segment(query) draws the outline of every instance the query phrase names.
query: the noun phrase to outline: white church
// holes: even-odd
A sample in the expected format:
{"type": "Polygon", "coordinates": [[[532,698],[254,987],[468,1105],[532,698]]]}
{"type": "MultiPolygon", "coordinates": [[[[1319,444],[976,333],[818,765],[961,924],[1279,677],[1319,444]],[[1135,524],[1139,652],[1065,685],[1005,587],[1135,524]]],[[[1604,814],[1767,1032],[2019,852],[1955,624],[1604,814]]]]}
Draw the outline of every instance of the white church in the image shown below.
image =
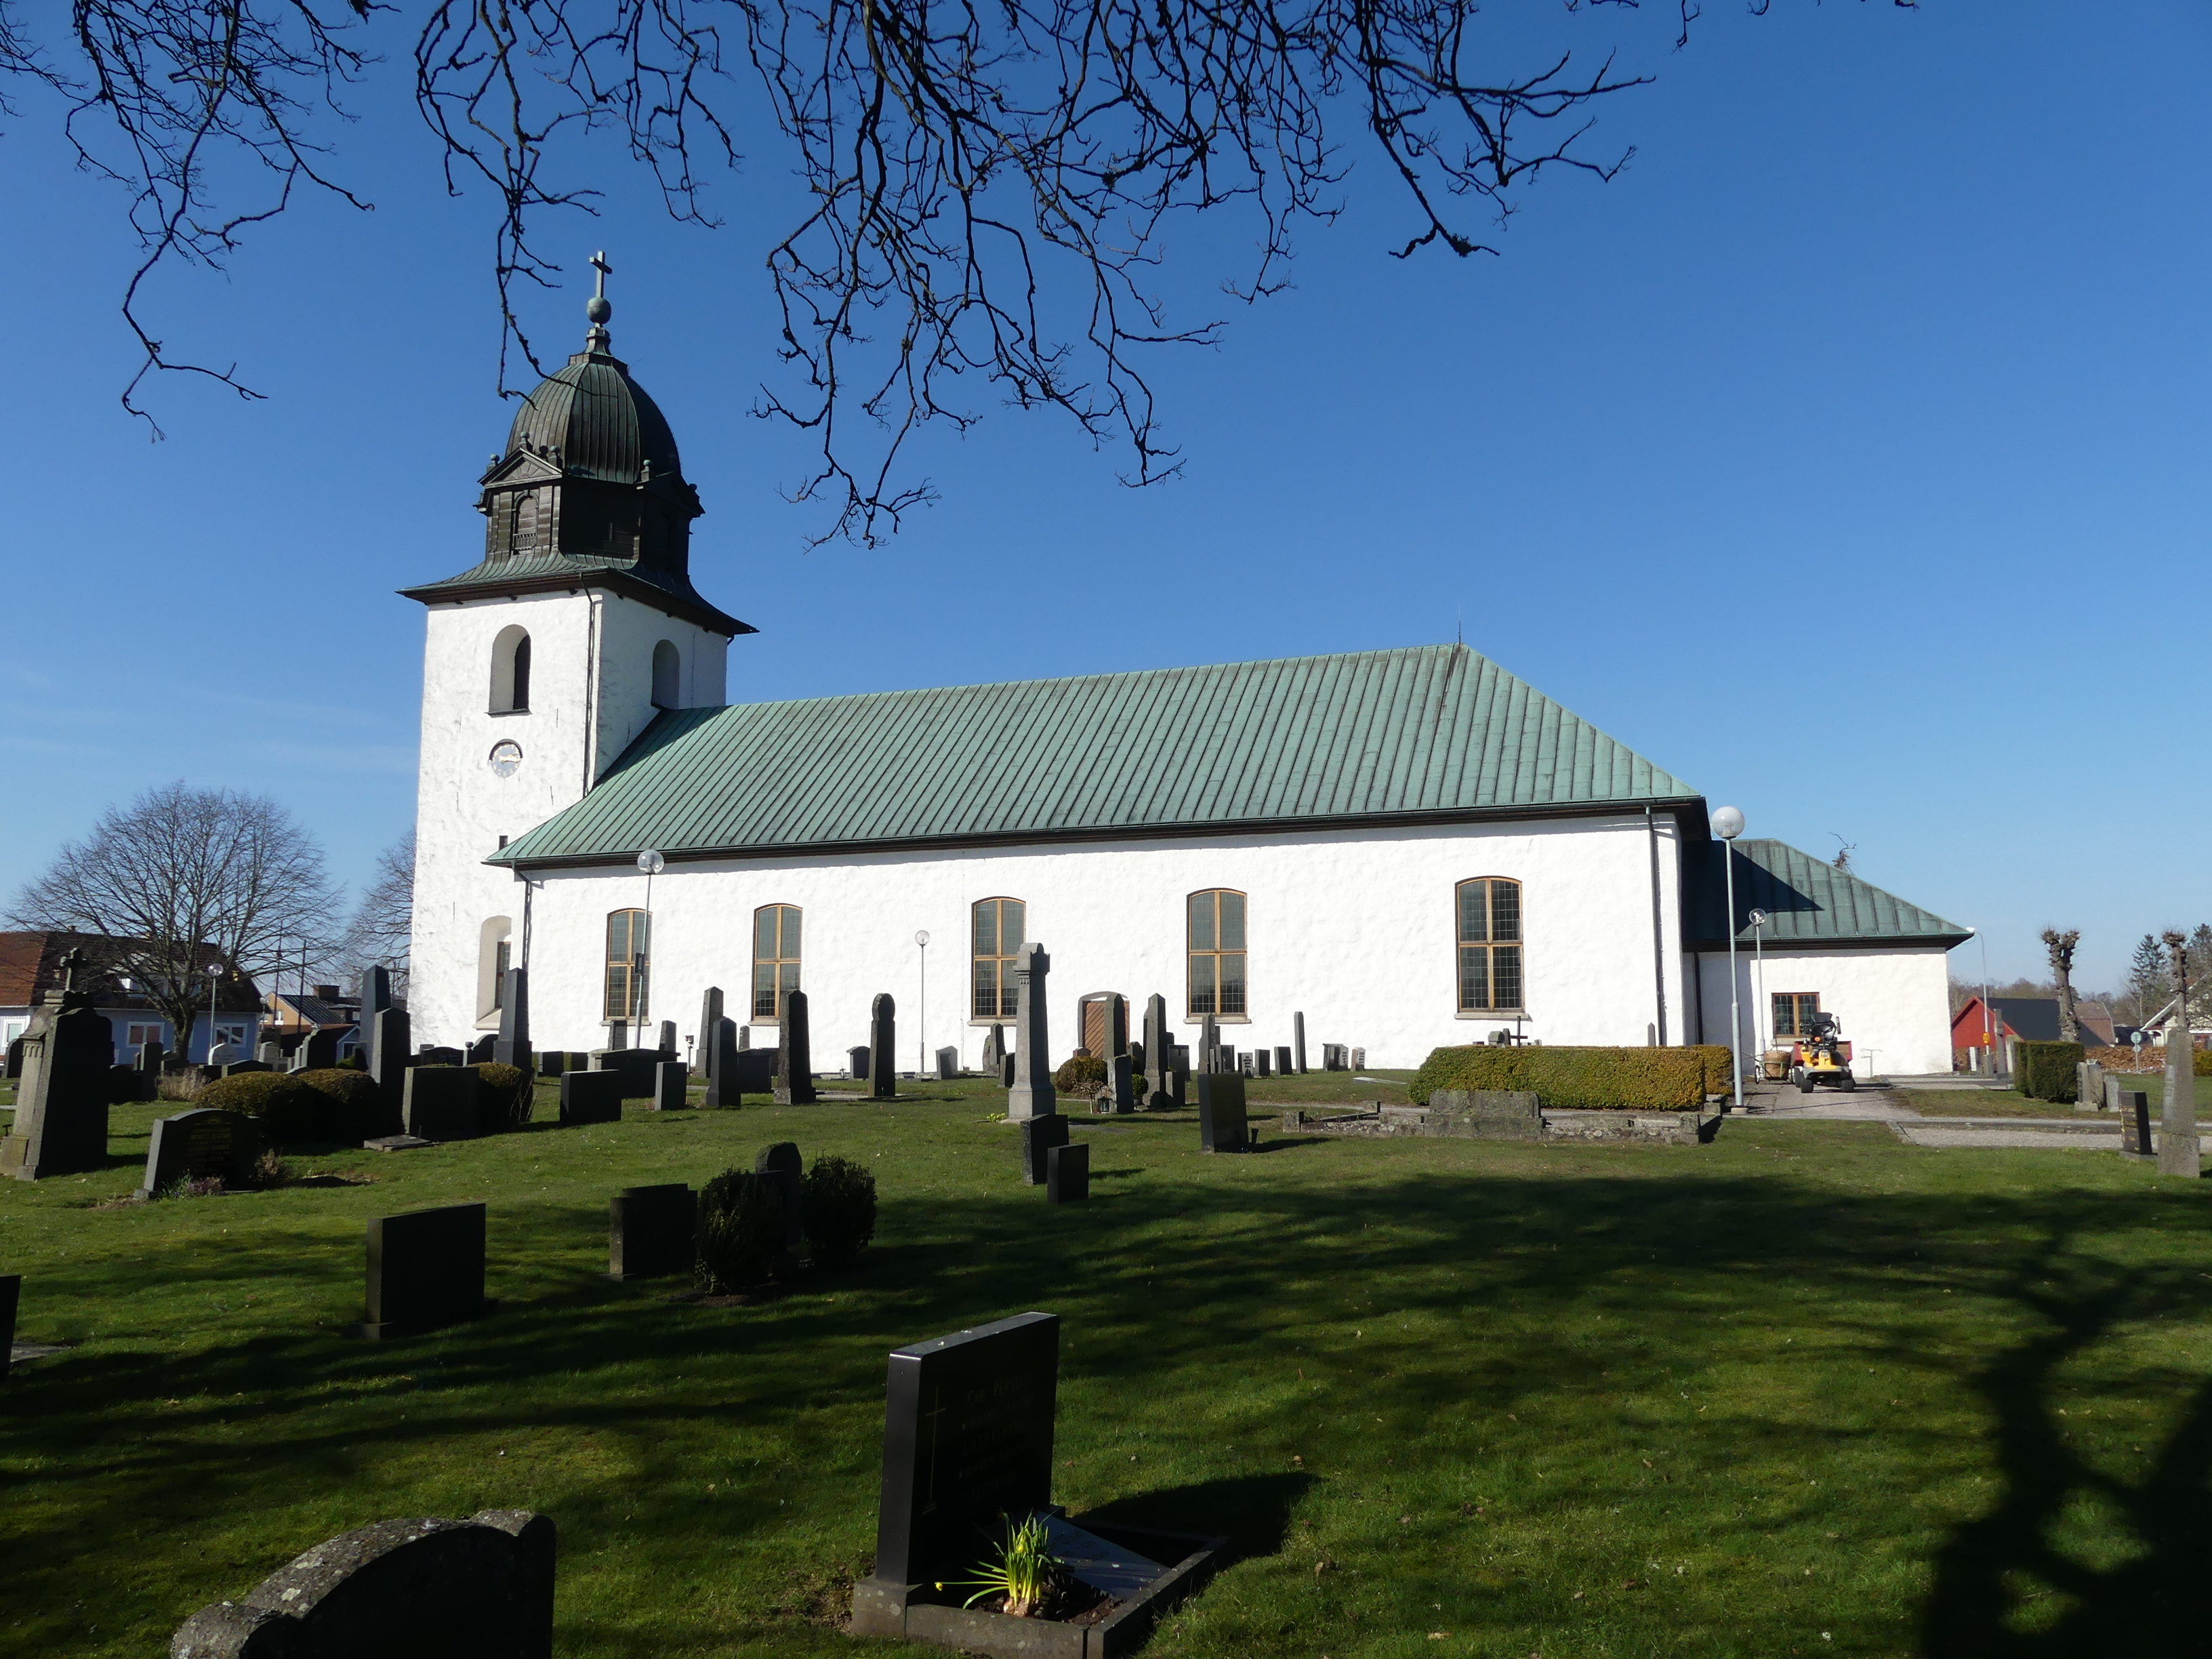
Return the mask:
{"type": "MultiPolygon", "coordinates": [[[[1310,1042],[1359,1045],[1372,1067],[1413,1067],[1434,1048],[1510,1033],[1548,1044],[1726,1043],[1730,1023],[1725,856],[1701,794],[1471,650],[1456,645],[792,701],[729,700],[728,649],[751,629],[702,598],[690,575],[690,522],[702,512],[665,419],[611,349],[606,301],[592,299],[586,348],[531,394],[481,487],[484,555],[463,574],[403,591],[427,608],[410,1002],[416,1042],[463,1046],[497,1026],[503,969],[528,967],[535,1047],[591,1050],[665,1018],[694,1038],[704,988],[718,985],[755,1046],[773,1045],[781,989],[806,989],[817,1070],[865,1041],[872,997],[896,996],[902,1066],[949,1046],[973,1066],[991,1025],[1013,1018],[1012,957],[1031,939],[1048,947],[1054,1062],[1083,1040],[1080,1003],[1102,993],[1164,996],[1171,1021],[1194,1030],[1210,1013],[1238,1050],[1288,1045],[1299,1012],[1310,1042]],[[656,878],[640,872],[647,848],[665,859],[656,878]]],[[[1947,954],[1968,932],[1778,841],[1734,843],[1739,1018],[1746,1053],[1833,1013],[1862,1060],[1891,1074],[1950,1069],[1947,954]]]]}

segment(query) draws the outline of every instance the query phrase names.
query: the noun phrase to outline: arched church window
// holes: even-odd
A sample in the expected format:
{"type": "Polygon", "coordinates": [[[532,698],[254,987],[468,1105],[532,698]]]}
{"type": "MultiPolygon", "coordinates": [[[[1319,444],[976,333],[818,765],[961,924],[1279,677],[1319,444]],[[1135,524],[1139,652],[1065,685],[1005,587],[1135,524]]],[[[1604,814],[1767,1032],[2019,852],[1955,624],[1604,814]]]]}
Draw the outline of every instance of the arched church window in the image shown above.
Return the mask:
{"type": "Polygon", "coordinates": [[[652,702],[656,708],[672,709],[679,706],[680,657],[677,646],[664,639],[654,646],[652,661],[652,702]]]}
{"type": "Polygon", "coordinates": [[[603,1019],[609,1024],[641,1021],[646,1016],[645,983],[649,942],[648,914],[641,909],[623,909],[608,914],[604,1010],[603,1019]]]}
{"type": "Polygon", "coordinates": [[[480,926],[477,991],[478,1024],[496,1024],[501,1009],[507,970],[512,966],[512,921],[504,915],[486,919],[480,926]]]}
{"type": "Polygon", "coordinates": [[[1461,1012],[1518,1013],[1524,1006],[1522,884],[1506,878],[1480,878],[1459,882],[1455,889],[1458,960],[1458,1006],[1461,1012]]]}
{"type": "Polygon", "coordinates": [[[535,550],[538,535],[538,508],[536,491],[518,493],[513,499],[511,546],[517,554],[535,550]]]}
{"type": "Polygon", "coordinates": [[[1247,1015],[1246,894],[1231,890],[1212,890],[1192,894],[1188,902],[1188,1013],[1194,1017],[1209,1014],[1242,1018],[1247,1015]]]}
{"type": "Polygon", "coordinates": [[[996,1022],[1014,1018],[1018,1011],[1017,988],[1013,977],[1014,962],[1025,939],[1026,904],[1022,900],[991,897],[972,906],[971,1018],[981,1021],[996,1022]]]}
{"type": "Polygon", "coordinates": [[[521,626],[511,624],[500,631],[494,642],[489,706],[492,713],[526,712],[529,707],[531,661],[530,635],[521,626]]]}
{"type": "Polygon", "coordinates": [[[782,994],[799,988],[801,933],[801,911],[799,907],[769,903],[755,911],[753,990],[751,1002],[751,1020],[756,1023],[779,1024],[782,994]]]}

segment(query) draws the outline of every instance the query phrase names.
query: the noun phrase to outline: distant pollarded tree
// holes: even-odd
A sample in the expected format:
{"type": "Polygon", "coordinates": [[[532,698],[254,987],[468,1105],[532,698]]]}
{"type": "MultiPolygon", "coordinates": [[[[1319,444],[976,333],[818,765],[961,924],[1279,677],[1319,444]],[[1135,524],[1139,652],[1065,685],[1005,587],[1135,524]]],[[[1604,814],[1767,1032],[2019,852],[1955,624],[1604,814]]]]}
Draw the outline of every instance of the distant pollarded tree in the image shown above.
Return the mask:
{"type": "Polygon", "coordinates": [[[411,943],[411,906],[416,853],[416,835],[411,829],[401,840],[380,854],[374,875],[358,902],[340,945],[339,960],[349,978],[373,966],[384,965],[391,973],[394,997],[404,1003],[409,985],[411,943]]]}
{"type": "Polygon", "coordinates": [[[124,975],[170,1020],[181,1043],[215,990],[240,976],[258,977],[327,955],[335,931],[335,900],[319,845],[280,805],[264,797],[234,791],[194,789],[180,781],[147,792],[127,808],[109,808],[84,842],[65,843],[49,870],[23,888],[7,918],[17,927],[96,935],[110,942],[99,951],[104,966],[124,975]]]}
{"type": "Polygon", "coordinates": [[[2081,934],[2078,929],[2060,930],[2046,927],[2039,935],[2047,949],[2057,1002],[2061,1040],[2070,1042],[2079,1041],[2080,1030],[2075,993],[2071,980],[2072,965],[2081,934]]]}

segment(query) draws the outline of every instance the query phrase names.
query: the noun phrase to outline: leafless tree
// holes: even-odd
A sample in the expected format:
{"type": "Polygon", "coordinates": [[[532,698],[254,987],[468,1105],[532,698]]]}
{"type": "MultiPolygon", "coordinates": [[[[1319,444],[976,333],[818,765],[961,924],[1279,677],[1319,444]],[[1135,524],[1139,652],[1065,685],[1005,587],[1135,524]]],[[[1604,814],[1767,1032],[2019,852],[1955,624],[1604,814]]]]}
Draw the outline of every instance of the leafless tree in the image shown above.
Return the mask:
{"type": "Polygon", "coordinates": [[[319,846],[283,809],[266,798],[224,790],[195,790],[179,782],[149,791],[125,809],[109,808],[84,842],[64,844],[51,869],[25,887],[7,918],[14,926],[91,934],[109,942],[98,948],[104,966],[127,975],[183,1035],[209,1003],[210,990],[244,976],[264,975],[298,958],[301,939],[327,946],[333,931],[333,901],[319,846]]]}
{"type": "MultiPolygon", "coordinates": [[[[760,409],[814,434],[821,458],[796,493],[834,508],[834,533],[869,542],[932,492],[893,473],[902,444],[923,423],[970,424],[975,390],[1066,414],[1095,443],[1126,446],[1128,483],[1152,483],[1180,464],[1158,427],[1145,348],[1214,340],[1223,318],[1173,313],[1155,287],[1174,222],[1241,210],[1253,250],[1222,285],[1232,304],[1279,289],[1297,225],[1334,220],[1358,142],[1402,190],[1401,258],[1428,247],[1481,254],[1528,184],[1556,168],[1611,178],[1632,152],[1586,147],[1594,106],[1649,77],[1619,70],[1590,14],[1643,0],[1566,0],[1568,44],[1512,64],[1474,0],[75,0],[69,44],[52,52],[25,27],[17,0],[0,0],[0,67],[60,95],[82,161],[126,187],[144,255],[124,303],[145,356],[125,405],[153,369],[206,374],[251,396],[236,374],[171,357],[141,309],[144,282],[165,261],[222,263],[244,228],[281,212],[303,184],[358,202],[327,168],[318,137],[346,84],[368,70],[378,30],[411,28],[414,96],[442,146],[447,188],[487,184],[501,203],[495,269],[502,315],[501,390],[512,347],[538,367],[517,308],[518,287],[551,285],[562,268],[545,251],[543,210],[592,207],[593,193],[552,161],[563,140],[597,136],[646,165],[672,216],[706,224],[708,169],[738,159],[734,133],[769,122],[811,198],[769,255],[790,385],[764,391],[760,409]]],[[[1698,0],[1655,0],[1678,15],[1686,42],[1698,0]]]]}
{"type": "Polygon", "coordinates": [[[411,908],[415,860],[415,833],[410,830],[404,838],[380,854],[374,876],[357,903],[339,948],[338,959],[348,975],[356,975],[371,966],[381,964],[390,970],[394,997],[404,1004],[407,991],[411,941],[411,908]]]}
{"type": "Polygon", "coordinates": [[[2061,1041],[2070,1042],[2080,1041],[2076,995],[2071,980],[2071,969],[2080,936],[2079,929],[2059,930],[2046,927],[2039,934],[2047,949],[2058,1006],[2058,1018],[2061,1041]]]}

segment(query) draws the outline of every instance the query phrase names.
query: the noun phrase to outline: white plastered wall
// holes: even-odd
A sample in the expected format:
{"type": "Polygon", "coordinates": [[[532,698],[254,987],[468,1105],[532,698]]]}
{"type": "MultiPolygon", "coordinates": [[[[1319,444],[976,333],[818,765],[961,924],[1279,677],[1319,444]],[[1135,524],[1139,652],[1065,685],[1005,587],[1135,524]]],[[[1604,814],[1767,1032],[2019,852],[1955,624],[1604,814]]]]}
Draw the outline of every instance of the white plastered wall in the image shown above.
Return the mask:
{"type": "MultiPolygon", "coordinates": [[[[1862,1070],[1869,1063],[1881,1074],[1927,1074],[1951,1070],[1948,952],[1938,945],[1824,951],[1765,951],[1763,972],[1753,952],[1747,948],[1737,954],[1737,983],[1747,1061],[1770,1031],[1769,1006],[1760,995],[1784,993],[1817,993],[1822,1012],[1835,1015],[1862,1070]]],[[[1730,1017],[1727,952],[1705,952],[1702,958],[1703,1006],[1708,1041],[1727,1042],[1730,1017]]]]}
{"type": "MultiPolygon", "coordinates": [[[[1304,1012],[1310,1064],[1318,1067],[1323,1042],[1364,1047],[1371,1066],[1413,1066],[1437,1045],[1482,1041],[1499,1019],[1457,1018],[1453,886],[1468,877],[1508,876],[1523,882],[1528,1034],[1550,1042],[1644,1044],[1656,1019],[1651,855],[1644,818],[1628,817],[1279,836],[1067,844],[1015,849],[673,863],[654,883],[651,1023],[672,1018],[683,1036],[695,1036],[703,988],[720,985],[732,1019],[747,1013],[753,909],[775,902],[804,910],[803,986],[809,994],[815,1069],[837,1071],[847,1048],[865,1042],[870,999],[884,991],[896,999],[901,1068],[944,1045],[975,1064],[988,1026],[969,1019],[969,907],[983,897],[1016,897],[1028,903],[1028,933],[1050,953],[1049,1012],[1055,1060],[1074,1046],[1075,1003],[1083,994],[1117,990],[1130,998],[1133,1032],[1152,992],[1165,995],[1178,1041],[1191,1042],[1197,1023],[1185,1017],[1184,900],[1193,890],[1231,887],[1248,894],[1249,1023],[1224,1022],[1223,1039],[1242,1049],[1290,1044],[1293,1011],[1304,1012]],[[928,931],[927,1026],[921,1025],[921,973],[915,931],[928,931]]],[[[535,900],[530,950],[533,1039],[541,1048],[600,1047],[605,915],[645,902],[645,880],[632,870],[544,872],[535,900]]],[[[1679,938],[1676,854],[1669,826],[1658,825],[1662,938],[1679,938]]],[[[1683,1042],[1680,957],[1666,951],[1668,1036],[1683,1042]]],[[[759,1024],[754,1042],[773,1043],[774,1027],[759,1024]]]]}
{"type": "Polygon", "coordinates": [[[574,802],[652,720],[651,665],[653,646],[665,638],[682,653],[682,707],[719,706],[724,696],[726,640],[620,596],[585,592],[483,599],[430,607],[427,614],[410,1002],[415,1042],[465,1045],[495,1022],[479,1005],[486,921],[506,916],[519,963],[524,924],[523,887],[508,872],[483,863],[500,848],[574,802]],[[527,629],[532,647],[527,712],[492,713],[495,643],[510,624],[527,629]],[[514,775],[501,778],[490,763],[494,745],[510,739],[524,751],[514,775]]]}

